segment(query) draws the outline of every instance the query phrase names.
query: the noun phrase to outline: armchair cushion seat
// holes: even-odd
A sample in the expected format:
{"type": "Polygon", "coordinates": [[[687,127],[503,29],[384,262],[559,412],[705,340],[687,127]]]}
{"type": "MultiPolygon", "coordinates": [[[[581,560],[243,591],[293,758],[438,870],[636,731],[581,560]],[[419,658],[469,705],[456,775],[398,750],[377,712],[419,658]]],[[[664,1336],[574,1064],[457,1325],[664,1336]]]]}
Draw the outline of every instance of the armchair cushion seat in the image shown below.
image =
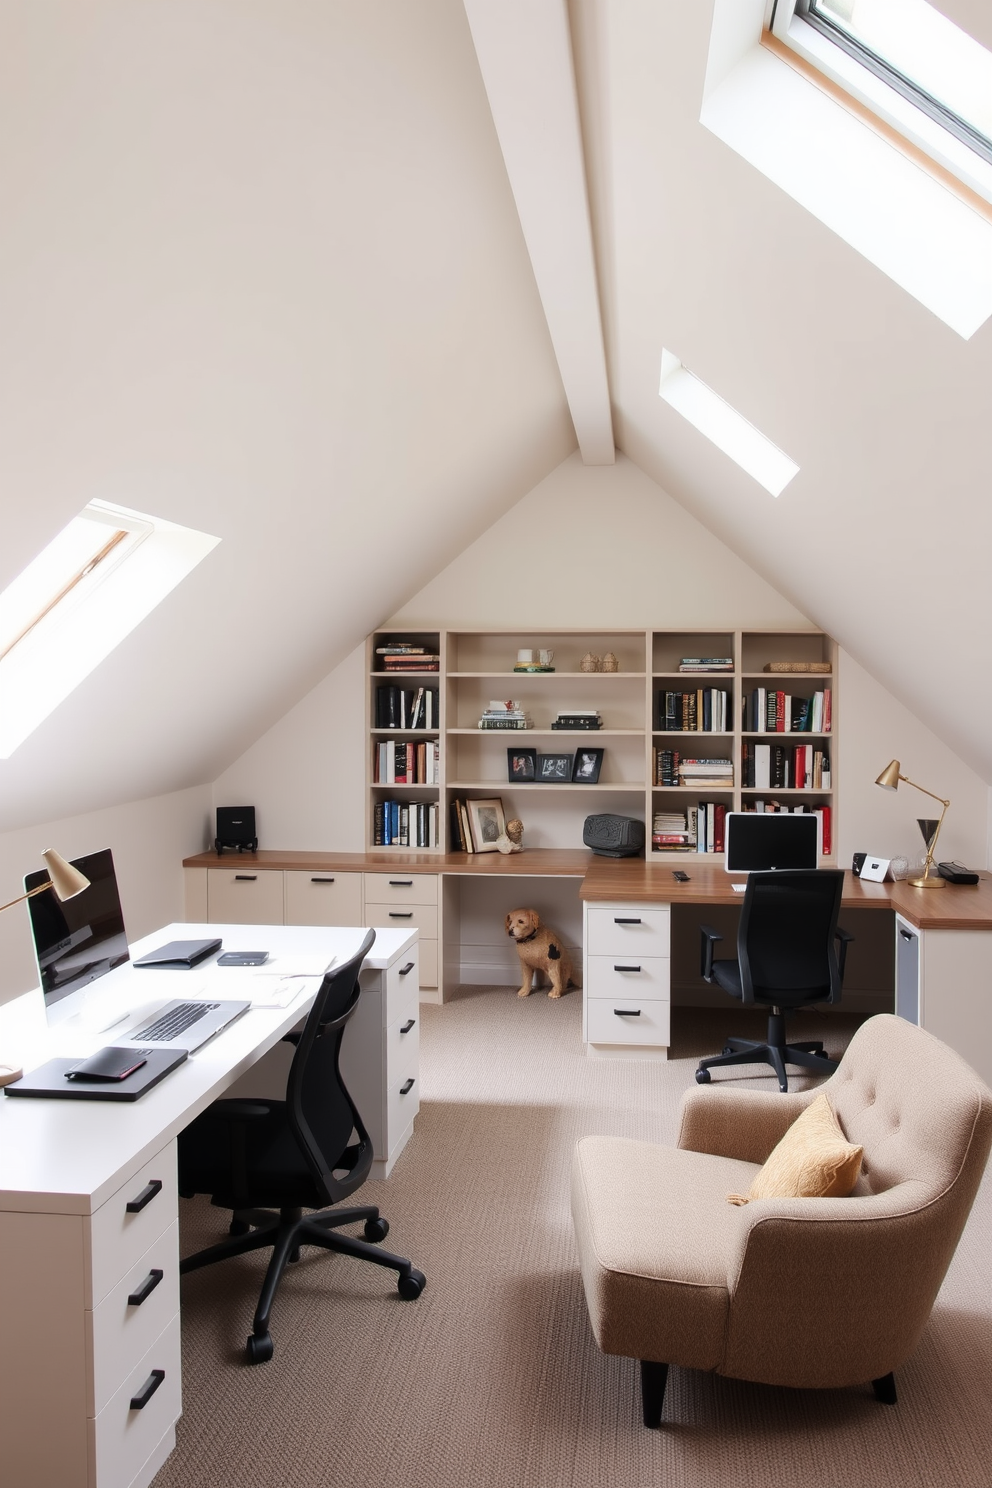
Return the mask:
{"type": "Polygon", "coordinates": [[[724,1356],[729,1303],[728,1256],[737,1252],[741,1213],[726,1201],[728,1190],[746,1191],[760,1169],[758,1164],[626,1139],[591,1136],[578,1142],[573,1169],[573,1211],[584,1283],[594,1335],[604,1352],[663,1362],[677,1359],[690,1367],[717,1370],[724,1356]]]}

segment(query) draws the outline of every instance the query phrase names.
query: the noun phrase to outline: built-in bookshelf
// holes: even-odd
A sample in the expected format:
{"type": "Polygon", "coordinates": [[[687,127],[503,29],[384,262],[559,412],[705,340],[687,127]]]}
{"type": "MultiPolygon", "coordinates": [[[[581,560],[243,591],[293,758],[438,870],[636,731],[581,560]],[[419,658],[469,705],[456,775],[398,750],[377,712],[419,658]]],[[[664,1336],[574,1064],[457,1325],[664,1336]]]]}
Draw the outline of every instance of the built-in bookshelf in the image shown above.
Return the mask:
{"type": "Polygon", "coordinates": [[[451,804],[499,797],[506,820],[523,820],[526,847],[580,847],[585,816],[603,811],[637,818],[645,822],[647,857],[676,862],[722,853],[722,820],[728,810],[806,810],[820,813],[826,862],[836,839],[837,762],[832,748],[837,726],[835,645],[817,631],[617,631],[377,631],[368,642],[368,847],[443,853],[458,848],[451,804]],[[549,757],[571,755],[584,747],[603,751],[595,783],[568,778],[511,780],[508,749],[549,757]],[[527,727],[479,727],[480,720],[494,704],[513,702],[527,727]],[[553,670],[513,671],[520,650],[553,651],[553,670]],[[599,715],[599,729],[552,727],[559,715],[599,715]],[[588,656],[615,658],[616,670],[584,670],[588,656]]]}

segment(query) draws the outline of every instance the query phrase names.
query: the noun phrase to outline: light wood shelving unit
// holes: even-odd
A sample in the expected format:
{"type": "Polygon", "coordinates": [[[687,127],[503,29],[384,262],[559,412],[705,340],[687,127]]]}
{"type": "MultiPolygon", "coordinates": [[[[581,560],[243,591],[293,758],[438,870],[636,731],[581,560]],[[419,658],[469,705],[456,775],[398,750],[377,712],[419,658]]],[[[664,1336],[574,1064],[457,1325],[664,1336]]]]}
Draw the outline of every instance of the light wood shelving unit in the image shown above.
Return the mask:
{"type": "Polygon", "coordinates": [[[390,853],[374,843],[374,806],[384,799],[438,802],[439,838],[437,849],[398,848],[394,850],[450,853],[450,804],[453,798],[501,796],[507,818],[522,817],[529,848],[581,848],[585,815],[608,811],[645,821],[648,860],[674,864],[713,861],[714,854],[651,851],[651,826],[655,812],[680,810],[714,799],[737,811],[758,799],[832,808],[832,841],[836,843],[838,697],[836,689],[836,647],[830,638],[816,630],[480,630],[378,631],[368,639],[366,716],[368,720],[366,810],[368,849],[390,853]],[[742,788],[741,746],[744,741],[789,745],[827,743],[831,764],[831,787],[825,791],[742,788]],[[832,692],[832,733],[754,733],[740,728],[742,696],[759,686],[803,697],[828,686],[832,692]],[[542,753],[571,753],[583,743],[606,749],[600,781],[595,785],[509,782],[506,769],[507,747],[535,748],[542,753]],[[440,740],[440,776],[437,785],[382,785],[373,780],[375,746],[384,738],[440,740]],[[723,688],[731,694],[730,722],[726,731],[665,731],[659,728],[658,695],[662,690],[688,691],[701,687],[723,688]],[[404,688],[437,687],[440,713],[434,729],[413,731],[376,726],[376,688],[390,683],[404,688]],[[653,786],[653,750],[673,748],[683,756],[732,759],[734,784],[727,789],[653,786]],[[376,646],[400,639],[430,646],[441,658],[437,673],[385,673],[376,668],[376,646]],[[528,730],[480,730],[476,725],[483,708],[497,696],[517,699],[535,724],[528,730]],[[558,731],[549,726],[559,710],[595,707],[604,719],[601,731],[558,731]],[[519,647],[554,649],[554,673],[514,673],[513,667],[519,647]],[[733,672],[679,673],[682,656],[733,656],[733,672]],[[617,673],[582,673],[578,663],[587,652],[602,656],[611,650],[620,662],[617,673]],[[831,673],[768,673],[765,664],[785,661],[830,663],[831,673]]]}

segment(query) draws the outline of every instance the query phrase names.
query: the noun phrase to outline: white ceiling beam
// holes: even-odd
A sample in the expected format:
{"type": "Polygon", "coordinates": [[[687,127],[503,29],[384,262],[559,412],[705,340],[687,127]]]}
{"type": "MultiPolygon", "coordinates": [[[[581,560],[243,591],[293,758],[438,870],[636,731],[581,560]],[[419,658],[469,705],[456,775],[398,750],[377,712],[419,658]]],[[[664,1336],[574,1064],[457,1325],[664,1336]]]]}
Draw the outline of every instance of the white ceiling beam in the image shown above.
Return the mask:
{"type": "Polygon", "coordinates": [[[497,132],[584,464],[612,464],[616,457],[571,41],[565,0],[463,0],[497,132]]]}

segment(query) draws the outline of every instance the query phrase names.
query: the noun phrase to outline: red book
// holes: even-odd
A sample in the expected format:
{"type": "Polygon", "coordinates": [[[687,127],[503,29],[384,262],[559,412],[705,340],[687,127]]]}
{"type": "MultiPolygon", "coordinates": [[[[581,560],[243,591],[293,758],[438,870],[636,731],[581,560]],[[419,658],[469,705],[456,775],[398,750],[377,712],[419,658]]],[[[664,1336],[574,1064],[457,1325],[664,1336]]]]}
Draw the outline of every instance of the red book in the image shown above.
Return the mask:
{"type": "Polygon", "coordinates": [[[785,731],[785,693],[780,691],[776,693],[776,731],[781,732],[785,731]]]}
{"type": "Polygon", "coordinates": [[[824,806],[816,809],[820,816],[822,825],[822,840],[821,851],[824,856],[830,856],[832,844],[831,837],[831,806],[824,806]]]}
{"type": "Polygon", "coordinates": [[[831,704],[832,694],[830,689],[824,689],[823,704],[823,732],[831,732],[832,714],[832,706],[831,704]]]}
{"type": "Polygon", "coordinates": [[[726,808],[724,804],[717,803],[715,809],[714,838],[714,852],[723,853],[725,849],[725,844],[724,840],[726,808]]]}

